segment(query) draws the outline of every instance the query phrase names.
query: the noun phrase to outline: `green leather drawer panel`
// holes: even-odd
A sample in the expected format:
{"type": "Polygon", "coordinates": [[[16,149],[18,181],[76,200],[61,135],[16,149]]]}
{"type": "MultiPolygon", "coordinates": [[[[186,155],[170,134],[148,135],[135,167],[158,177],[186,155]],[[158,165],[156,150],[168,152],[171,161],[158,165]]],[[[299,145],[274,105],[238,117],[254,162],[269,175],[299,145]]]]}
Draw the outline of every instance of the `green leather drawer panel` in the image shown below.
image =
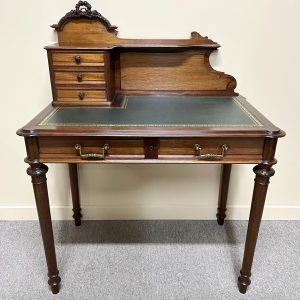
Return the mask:
{"type": "Polygon", "coordinates": [[[209,97],[187,96],[129,96],[124,101],[123,107],[117,108],[112,107],[106,108],[94,108],[62,107],[58,108],[45,118],[39,125],[68,126],[153,126],[163,127],[167,126],[188,127],[257,127],[262,126],[238,100],[236,97],[209,97]]]}

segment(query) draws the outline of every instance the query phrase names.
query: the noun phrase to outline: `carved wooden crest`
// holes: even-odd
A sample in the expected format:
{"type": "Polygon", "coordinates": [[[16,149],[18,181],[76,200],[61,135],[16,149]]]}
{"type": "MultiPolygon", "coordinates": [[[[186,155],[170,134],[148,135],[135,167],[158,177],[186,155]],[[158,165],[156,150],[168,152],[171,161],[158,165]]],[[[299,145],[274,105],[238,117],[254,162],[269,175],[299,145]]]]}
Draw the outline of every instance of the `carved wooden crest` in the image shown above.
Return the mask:
{"type": "Polygon", "coordinates": [[[91,10],[92,6],[86,1],[79,1],[76,5],[74,10],[72,10],[65,15],[65,16],[61,18],[58,24],[53,24],[51,27],[55,29],[57,31],[62,31],[65,25],[69,22],[73,20],[83,19],[94,20],[101,22],[105,27],[106,27],[107,31],[117,33],[116,28],[117,30],[117,26],[115,26],[111,25],[109,21],[104,17],[96,10],[91,10]]]}

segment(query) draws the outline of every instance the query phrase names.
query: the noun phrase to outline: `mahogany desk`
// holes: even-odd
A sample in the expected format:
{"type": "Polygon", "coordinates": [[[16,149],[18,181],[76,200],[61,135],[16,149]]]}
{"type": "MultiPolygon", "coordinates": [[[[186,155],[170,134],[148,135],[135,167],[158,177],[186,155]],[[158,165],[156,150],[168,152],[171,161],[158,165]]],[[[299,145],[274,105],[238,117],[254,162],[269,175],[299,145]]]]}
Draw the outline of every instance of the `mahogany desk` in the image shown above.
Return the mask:
{"type": "Polygon", "coordinates": [[[118,39],[115,28],[85,1],[79,1],[75,9],[65,15],[58,24],[53,26],[58,33],[59,43],[47,47],[53,96],[53,102],[29,123],[17,132],[25,139],[27,155],[26,161],[30,166],[27,170],[32,180],[48,269],[49,283],[53,293],[58,293],[60,280],[57,266],[46,180],[47,163],[67,163],[69,166],[75,225],[80,226],[82,216],[80,207],[77,170],[77,163],[167,163],[222,164],[217,220],[220,225],[224,223],[230,174],[232,164],[254,164],[255,181],[244,254],[244,258],[238,282],[240,292],[245,293],[250,283],[251,268],[269,180],[274,174],[272,167],[276,162],[274,157],[277,139],[286,135],[265,118],[242,97],[235,92],[236,82],[232,76],[213,70],[209,63],[209,55],[220,46],[194,31],[190,40],[136,40],[118,39]]]}

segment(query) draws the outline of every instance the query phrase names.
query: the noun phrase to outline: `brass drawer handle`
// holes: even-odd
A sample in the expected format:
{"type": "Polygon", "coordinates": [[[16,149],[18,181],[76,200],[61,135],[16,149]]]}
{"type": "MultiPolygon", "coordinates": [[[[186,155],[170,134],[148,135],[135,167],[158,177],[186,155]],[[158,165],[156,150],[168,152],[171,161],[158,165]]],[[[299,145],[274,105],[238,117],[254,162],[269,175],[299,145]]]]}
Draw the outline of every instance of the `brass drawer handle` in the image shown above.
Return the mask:
{"type": "Polygon", "coordinates": [[[85,93],[84,92],[80,92],[78,95],[79,99],[82,100],[85,98],[85,93]]]}
{"type": "Polygon", "coordinates": [[[80,144],[76,144],[75,147],[75,148],[78,152],[81,158],[81,159],[90,160],[104,160],[110,147],[108,144],[104,144],[102,148],[102,153],[96,154],[98,153],[89,153],[83,154],[82,151],[82,146],[80,144]]]}
{"type": "Polygon", "coordinates": [[[228,147],[226,144],[223,144],[221,148],[222,149],[222,153],[220,154],[214,154],[210,153],[206,154],[201,154],[201,150],[202,150],[199,144],[195,144],[194,147],[194,149],[196,153],[196,157],[199,159],[220,159],[224,157],[225,156],[225,152],[228,151],[229,148],[228,147]]]}
{"type": "Polygon", "coordinates": [[[82,63],[81,62],[81,58],[80,55],[76,55],[74,58],[75,62],[78,64],[82,63]]]}
{"type": "Polygon", "coordinates": [[[78,75],[77,73],[77,81],[80,82],[83,80],[83,76],[80,72],[78,75]]]}

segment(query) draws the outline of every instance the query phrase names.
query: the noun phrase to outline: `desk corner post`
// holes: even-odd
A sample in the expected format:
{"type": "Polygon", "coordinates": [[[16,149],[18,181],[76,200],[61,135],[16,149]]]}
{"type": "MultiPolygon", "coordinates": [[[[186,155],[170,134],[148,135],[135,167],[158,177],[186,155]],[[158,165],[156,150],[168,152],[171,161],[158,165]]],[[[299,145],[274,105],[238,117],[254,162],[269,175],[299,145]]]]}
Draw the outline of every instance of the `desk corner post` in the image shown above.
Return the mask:
{"type": "Polygon", "coordinates": [[[46,174],[49,168],[38,160],[38,144],[36,138],[30,138],[25,140],[27,151],[27,155],[26,162],[30,165],[27,170],[27,174],[32,177],[32,182],[35,198],[36,204],[42,236],[44,248],[48,270],[48,283],[50,286],[53,294],[57,294],[59,291],[59,287],[61,280],[57,266],[52,224],[49,202],[46,174]]]}
{"type": "Polygon", "coordinates": [[[263,153],[263,160],[259,164],[255,166],[253,170],[256,175],[253,193],[249,219],[246,239],[245,246],[243,262],[242,267],[238,281],[238,287],[240,292],[244,294],[246,293],[247,289],[251,282],[250,278],[251,276],[251,271],[254,255],[258,234],[262,216],[269,182],[270,177],[271,177],[276,173],[272,167],[278,161],[274,158],[276,149],[277,139],[275,138],[266,138],[265,141],[263,153]]]}
{"type": "Polygon", "coordinates": [[[218,208],[216,216],[217,217],[217,221],[219,225],[223,225],[226,217],[227,203],[228,192],[230,179],[231,169],[232,165],[230,164],[222,164],[221,167],[220,187],[219,191],[218,208]]]}

